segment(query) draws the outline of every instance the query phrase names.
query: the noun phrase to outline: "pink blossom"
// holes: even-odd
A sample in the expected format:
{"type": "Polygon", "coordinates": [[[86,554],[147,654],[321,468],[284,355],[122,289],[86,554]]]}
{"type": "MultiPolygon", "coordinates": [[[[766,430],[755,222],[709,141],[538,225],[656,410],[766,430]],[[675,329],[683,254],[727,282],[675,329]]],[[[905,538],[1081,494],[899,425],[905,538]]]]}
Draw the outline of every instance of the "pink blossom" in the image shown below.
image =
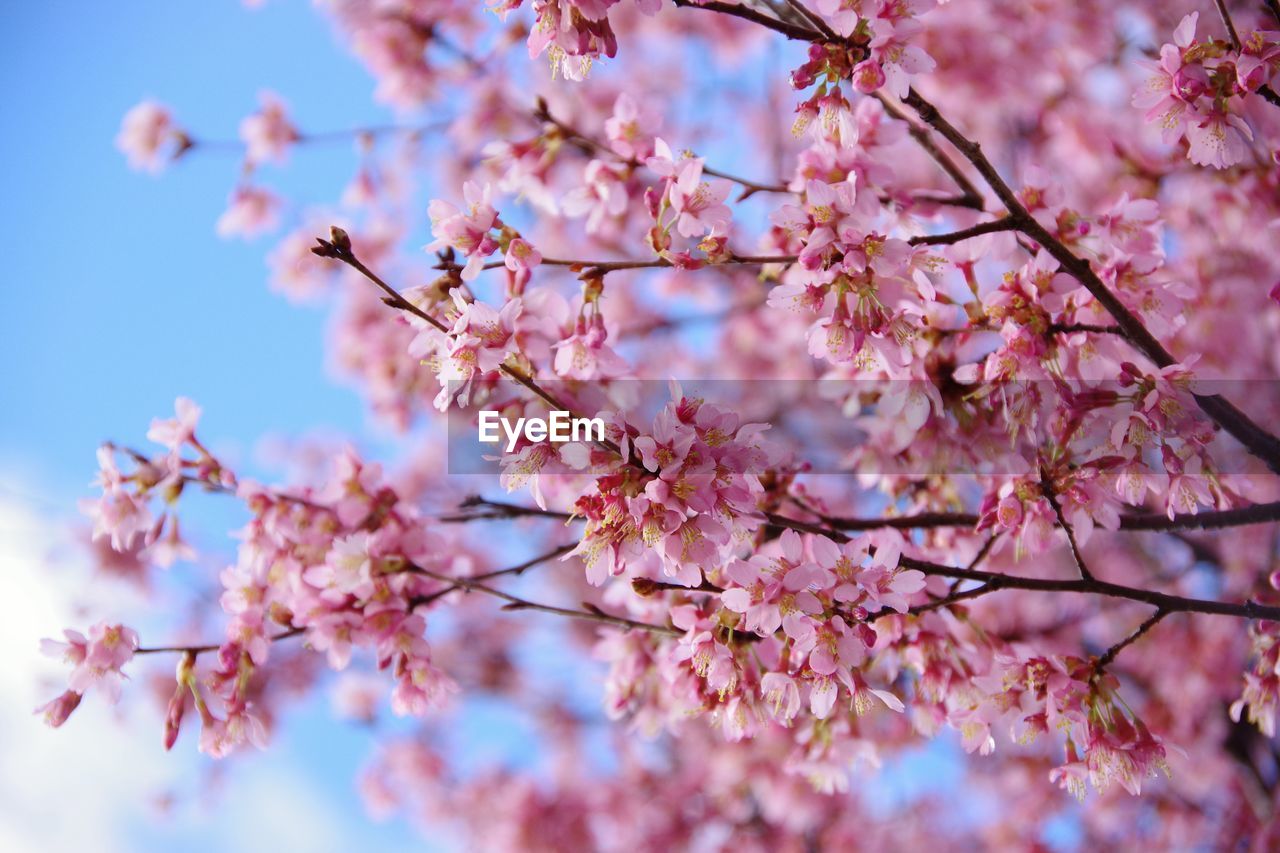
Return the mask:
{"type": "Polygon", "coordinates": [[[154,419],[147,434],[148,439],[165,446],[173,452],[194,439],[195,428],[202,413],[201,407],[188,398],[179,396],[175,402],[176,418],[167,420],[154,419]]]}
{"type": "Polygon", "coordinates": [[[227,208],[217,221],[216,228],[218,235],[225,238],[235,237],[252,238],[272,230],[277,226],[280,201],[274,194],[264,189],[250,185],[241,185],[231,194],[227,208]]]}
{"type": "Polygon", "coordinates": [[[479,274],[485,258],[498,249],[498,242],[489,234],[492,229],[501,226],[497,213],[490,203],[490,188],[488,184],[482,186],[473,182],[467,182],[464,186],[464,196],[468,205],[465,212],[445,201],[435,200],[430,203],[429,210],[433,233],[437,239],[425,247],[426,251],[433,252],[446,247],[460,251],[468,260],[462,272],[463,280],[473,281],[479,274]]]}
{"type": "Polygon", "coordinates": [[[246,158],[253,163],[261,163],[270,161],[283,162],[290,146],[299,140],[300,135],[288,118],[284,102],[275,93],[263,92],[260,96],[261,107],[258,112],[245,118],[240,125],[240,136],[246,146],[246,158]]]}
{"type": "Polygon", "coordinates": [[[1223,111],[1215,110],[1207,115],[1187,122],[1186,133],[1189,144],[1189,157],[1193,163],[1221,168],[1226,168],[1241,162],[1246,158],[1254,133],[1240,117],[1223,111]]]}
{"type": "Polygon", "coordinates": [[[588,318],[579,314],[573,334],[554,345],[555,352],[554,367],[557,374],[569,378],[578,379],[609,378],[627,372],[628,365],[607,343],[607,334],[602,316],[597,311],[588,318]]]}
{"type": "Polygon", "coordinates": [[[131,168],[158,172],[181,151],[186,136],[175,126],[168,108],[153,101],[145,101],[130,109],[124,117],[121,129],[116,139],[116,145],[127,157],[131,168]]]}

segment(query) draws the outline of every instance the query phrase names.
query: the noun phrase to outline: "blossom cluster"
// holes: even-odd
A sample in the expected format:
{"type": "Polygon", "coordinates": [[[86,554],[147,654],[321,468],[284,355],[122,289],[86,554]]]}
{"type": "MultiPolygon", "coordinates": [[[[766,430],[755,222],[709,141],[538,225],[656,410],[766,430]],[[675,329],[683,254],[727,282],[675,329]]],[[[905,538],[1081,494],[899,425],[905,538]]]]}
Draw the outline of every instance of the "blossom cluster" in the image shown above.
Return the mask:
{"type": "Polygon", "coordinates": [[[1247,158],[1255,133],[1242,114],[1244,102],[1268,85],[1280,67],[1280,33],[1256,30],[1242,37],[1238,47],[1220,38],[1197,39],[1198,12],[1188,14],[1173,32],[1173,42],[1162,45],[1158,63],[1152,63],[1152,74],[1145,88],[1134,95],[1134,105],[1148,110],[1146,118],[1160,127],[1165,141],[1186,140],[1188,158],[1194,163],[1221,169],[1241,163],[1247,158]]]}
{"type": "MultiPolygon", "coordinates": [[[[223,640],[152,648],[112,621],[58,647],[73,670],[67,691],[41,710],[57,725],[97,686],[110,695],[141,657],[177,648],[176,681],[165,674],[166,746],[198,715],[203,749],[218,756],[267,737],[282,703],[334,670],[340,711],[376,728],[384,695],[421,728],[384,744],[361,784],[371,808],[461,826],[474,846],[669,849],[956,846],[958,832],[926,793],[887,824],[862,807],[870,767],[905,759],[928,737],[984,763],[946,798],[977,792],[1002,807],[972,832],[974,846],[1041,847],[1048,815],[1068,815],[1088,847],[1276,845],[1280,839],[1271,751],[1278,691],[1274,568],[1280,446],[1275,437],[1279,198],[1276,24],[1259,9],[1218,3],[1224,36],[1208,37],[1197,13],[1153,0],[1027,6],[1002,0],[821,0],[762,4],[645,0],[338,0],[324,8],[401,122],[351,131],[357,160],[337,210],[307,211],[270,257],[272,287],[295,299],[333,296],[333,362],[408,450],[395,476],[347,448],[298,453],[304,482],[270,487],[243,481],[195,439],[197,409],[187,401],[149,433],[162,453],[105,448],[90,516],[98,549],[139,575],[194,556],[176,521],[180,496],[197,487],[231,496],[249,512],[235,559],[218,578],[223,640]],[[515,419],[561,409],[607,421],[602,442],[518,442],[484,480],[447,474],[442,422],[485,408],[515,419]],[[507,766],[462,773],[449,758],[461,704],[442,701],[455,690],[499,697],[532,716],[553,766],[537,782],[507,766]],[[559,678],[576,677],[578,658],[602,662],[613,766],[601,774],[582,757],[600,722],[560,695],[523,624],[550,621],[559,678]],[[687,380],[641,414],[628,379],[794,379],[817,394],[695,393],[687,380]],[[837,448],[833,477],[814,460],[819,443],[837,448]],[[777,441],[787,429],[811,440],[813,456],[777,441]],[[1089,786],[1103,793],[1077,812],[1063,806],[1089,786]]],[[[266,94],[231,143],[245,159],[219,232],[248,237],[271,229],[287,204],[257,182],[260,167],[298,159],[325,130],[297,127],[280,98],[266,94]]],[[[154,169],[209,144],[149,102],[127,115],[118,142],[135,168],[154,169]]]]}

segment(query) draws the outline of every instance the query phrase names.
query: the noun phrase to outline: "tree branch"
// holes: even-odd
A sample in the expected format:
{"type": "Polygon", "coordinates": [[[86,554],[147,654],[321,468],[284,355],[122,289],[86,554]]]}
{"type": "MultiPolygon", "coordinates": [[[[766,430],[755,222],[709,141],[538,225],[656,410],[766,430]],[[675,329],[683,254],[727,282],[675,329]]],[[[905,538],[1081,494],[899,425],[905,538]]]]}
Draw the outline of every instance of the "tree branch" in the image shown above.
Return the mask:
{"type": "MultiPolygon", "coordinates": [[[[898,562],[901,567],[920,571],[927,575],[966,579],[997,585],[992,591],[1000,589],[1017,589],[1046,592],[1064,592],[1105,596],[1147,603],[1169,612],[1191,612],[1232,616],[1237,618],[1280,620],[1280,607],[1261,604],[1251,600],[1241,604],[1189,598],[1161,592],[1136,588],[1092,578],[1069,580],[1030,578],[945,565],[903,555],[898,562]]],[[[849,541],[849,536],[839,531],[772,513],[762,513],[771,525],[807,533],[822,535],[841,543],[849,541]]]]}
{"type": "MultiPolygon", "coordinates": [[[[470,579],[451,577],[417,566],[411,566],[412,571],[452,585],[465,591],[481,592],[509,603],[502,609],[513,610],[532,610],[581,620],[592,621],[617,627],[673,636],[682,636],[684,632],[672,627],[650,624],[608,614],[592,605],[587,610],[573,610],[526,600],[470,579]]],[[[423,602],[413,601],[414,607],[423,602]]]]}
{"type": "MultiPolygon", "coordinates": [[[[975,168],[1000,199],[1022,232],[1037,242],[1057,260],[1064,269],[1079,281],[1115,319],[1121,331],[1130,342],[1160,368],[1177,364],[1176,360],[1096,274],[1087,260],[1076,255],[1030,214],[984,154],[979,144],[966,137],[944,118],[935,106],[912,89],[903,101],[914,109],[922,120],[950,142],[975,168]]],[[[1244,413],[1219,395],[1193,395],[1204,412],[1254,454],[1265,461],[1272,470],[1280,474],[1280,439],[1258,426],[1244,413]]]]}
{"type": "Polygon", "coordinates": [[[984,201],[981,193],[950,155],[942,151],[933,138],[928,128],[921,126],[910,120],[904,112],[886,96],[881,93],[877,93],[873,96],[879,101],[887,114],[906,123],[910,134],[917,143],[943,170],[952,180],[962,192],[961,196],[952,203],[958,206],[970,207],[976,210],[983,210],[984,201]]]}
{"type": "Polygon", "coordinates": [[[1125,638],[1108,649],[1094,662],[1094,676],[1096,677],[1102,673],[1108,665],[1114,661],[1117,656],[1122,650],[1136,641],[1151,629],[1169,613],[1165,610],[1158,608],[1153,615],[1146,620],[1133,632],[1125,638]]]}
{"type": "Polygon", "coordinates": [[[804,41],[820,41],[824,36],[815,29],[782,21],[739,4],[714,0],[673,0],[673,5],[679,8],[698,9],[725,14],[755,23],[780,33],[790,39],[804,41]]]}
{"type": "MultiPolygon", "coordinates": [[[[1220,18],[1228,34],[1231,44],[1238,53],[1242,50],[1242,43],[1237,30],[1226,6],[1224,0],[1213,0],[1220,18]]],[[[1257,93],[1273,105],[1280,106],[1280,96],[1269,85],[1263,84],[1257,89],[1257,93]]]]}
{"type": "Polygon", "coordinates": [[[1093,576],[1086,564],[1075,537],[1073,529],[1066,519],[1059,501],[1048,479],[1042,474],[1041,485],[1042,491],[1054,512],[1059,524],[1065,532],[1074,562],[1082,578],[1092,580],[1093,576]]]}

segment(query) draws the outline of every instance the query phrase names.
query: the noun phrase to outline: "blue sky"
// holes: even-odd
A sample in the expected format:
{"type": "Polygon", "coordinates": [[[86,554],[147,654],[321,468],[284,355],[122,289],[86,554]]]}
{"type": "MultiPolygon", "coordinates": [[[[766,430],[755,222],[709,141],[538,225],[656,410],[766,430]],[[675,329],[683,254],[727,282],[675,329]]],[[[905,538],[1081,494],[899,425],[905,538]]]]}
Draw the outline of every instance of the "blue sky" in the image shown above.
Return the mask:
{"type": "MultiPolygon", "coordinates": [[[[179,392],[195,398],[206,408],[209,434],[240,442],[273,431],[295,432],[321,424],[357,430],[365,421],[354,392],[331,384],[324,369],[323,311],[298,309],[266,290],[265,244],[220,240],[212,230],[239,168],[233,154],[212,153],[188,158],[157,178],[128,171],[113,143],[123,112],[146,96],[172,105],[180,123],[202,137],[234,137],[240,118],[255,108],[259,89],[271,88],[285,96],[302,126],[322,129],[388,120],[370,101],[371,80],[330,34],[328,23],[302,0],[279,0],[253,12],[233,1],[178,3],[153,1],[122,4],[83,2],[12,5],[6,15],[11,36],[0,62],[9,126],[0,143],[8,173],[1,225],[8,238],[0,347],[8,367],[0,380],[0,398],[9,402],[0,421],[0,457],[11,474],[16,469],[46,497],[60,500],[81,486],[93,467],[93,449],[103,437],[139,437],[151,416],[167,412],[179,392]]],[[[334,199],[354,169],[354,155],[339,143],[300,150],[286,169],[264,170],[263,181],[302,203],[334,199]]]]}
{"type": "MultiPolygon", "coordinates": [[[[30,572],[42,537],[57,539],[56,521],[69,519],[95,468],[94,449],[103,438],[140,442],[151,417],[169,412],[178,393],[193,397],[206,409],[204,432],[226,456],[251,462],[253,442],[264,433],[298,434],[321,426],[353,433],[367,429],[364,407],[353,390],[334,385],[324,366],[324,310],[297,308],[267,290],[264,258],[270,240],[249,244],[219,240],[212,228],[238,172],[234,155],[212,153],[183,161],[158,178],[131,172],[113,145],[123,112],[146,96],[172,105],[180,123],[201,137],[231,138],[264,87],[281,93],[303,127],[321,130],[389,120],[371,101],[372,82],[308,2],[277,0],[254,12],[231,0],[203,2],[55,2],[6,5],[7,41],[0,62],[7,117],[0,155],[7,168],[0,229],[6,238],[4,286],[0,290],[0,538],[14,571],[30,572]]],[[[188,794],[203,763],[186,737],[170,756],[161,754],[156,720],[132,720],[117,730],[108,711],[85,706],[61,732],[47,732],[27,711],[46,688],[6,682],[5,703],[18,710],[0,719],[0,746],[8,756],[0,789],[0,845],[11,850],[61,850],[90,838],[99,849],[281,849],[342,849],[358,836],[384,849],[418,846],[418,836],[400,822],[376,827],[365,820],[353,778],[370,753],[372,738],[330,719],[325,697],[288,719],[271,752],[236,763],[221,798],[182,806],[167,820],[156,821],[147,801],[174,781],[188,794]],[[84,824],[81,836],[71,832],[65,821],[84,824]],[[78,791],[73,811],[64,797],[78,791]]],[[[301,205],[336,198],[355,166],[350,147],[338,144],[299,150],[286,169],[264,171],[262,179],[301,205]]],[[[24,614],[30,630],[7,655],[35,654],[37,637],[56,631],[74,593],[57,588],[83,577],[33,575],[24,614]]],[[[212,524],[195,535],[211,538],[227,528],[212,524]]],[[[13,668],[14,679],[31,671],[25,662],[13,668]]]]}

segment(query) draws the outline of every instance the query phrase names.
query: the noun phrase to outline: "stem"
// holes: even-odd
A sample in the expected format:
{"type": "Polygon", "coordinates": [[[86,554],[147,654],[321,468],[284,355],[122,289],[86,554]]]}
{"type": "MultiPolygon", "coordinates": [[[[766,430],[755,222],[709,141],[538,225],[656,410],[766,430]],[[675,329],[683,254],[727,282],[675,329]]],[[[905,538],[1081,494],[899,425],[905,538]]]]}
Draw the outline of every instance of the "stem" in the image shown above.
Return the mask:
{"type": "Polygon", "coordinates": [[[1165,610],[1158,607],[1154,614],[1146,620],[1133,632],[1125,638],[1111,647],[1094,662],[1094,676],[1100,675],[1110,663],[1112,663],[1122,650],[1133,643],[1150,630],[1169,613],[1165,610]]]}
{"type": "Polygon", "coordinates": [[[1067,538],[1074,562],[1082,578],[1093,580],[1093,575],[1087,567],[1072,528],[1066,519],[1059,501],[1048,479],[1042,474],[1041,488],[1067,538]]]}
{"type": "Polygon", "coordinates": [[[952,232],[912,237],[907,242],[912,245],[930,245],[953,244],[968,239],[990,233],[1018,230],[1019,224],[1008,217],[982,223],[952,232]]]}
{"type": "MultiPolygon", "coordinates": [[[[576,548],[578,543],[574,543],[561,546],[512,567],[493,571],[471,577],[467,580],[472,583],[489,580],[510,575],[518,575],[531,568],[545,562],[556,558],[576,548]]],[[[458,589],[464,588],[461,582],[454,582],[444,589],[414,599],[413,603],[415,607],[428,604],[458,589]]],[[[416,567],[405,570],[419,573],[416,567]]]]}
{"type": "MultiPolygon", "coordinates": [[[[601,154],[617,161],[633,169],[645,165],[641,160],[621,156],[614,150],[553,115],[544,99],[539,98],[534,113],[535,118],[552,125],[562,132],[569,140],[587,153],[601,154]]],[[[708,166],[704,162],[702,171],[706,174],[725,179],[742,186],[745,190],[739,197],[739,201],[759,192],[787,194],[792,193],[784,184],[769,184],[748,179],[708,166]]]]}
{"type": "MultiPolygon", "coordinates": [[[[451,577],[414,565],[410,570],[452,585],[465,591],[480,592],[509,602],[503,609],[512,610],[533,610],[571,618],[597,622],[618,627],[674,636],[682,636],[683,632],[671,627],[646,623],[608,614],[594,607],[586,610],[573,610],[526,600],[470,579],[451,577]]],[[[415,606],[423,602],[415,601],[415,606]]]]}
{"type": "MultiPolygon", "coordinates": [[[[221,644],[214,644],[179,646],[142,647],[135,650],[135,655],[167,653],[182,653],[194,656],[207,652],[213,652],[221,648],[221,644]]],[[[305,628],[291,628],[285,631],[276,634],[268,638],[271,643],[297,636],[304,632],[305,628]]]]}
{"type": "Polygon", "coordinates": [[[673,5],[679,8],[698,9],[725,14],[755,23],[780,33],[793,40],[808,41],[819,41],[823,38],[822,33],[808,27],[792,24],[764,14],[742,5],[716,0],[673,0],[673,5]]]}
{"type": "Polygon", "coordinates": [[[874,96],[879,101],[887,114],[906,123],[910,134],[921,148],[935,161],[962,191],[962,195],[950,203],[960,206],[967,206],[980,211],[985,207],[982,194],[954,160],[938,146],[928,128],[923,127],[908,119],[905,113],[885,95],[877,92],[874,96]]]}

